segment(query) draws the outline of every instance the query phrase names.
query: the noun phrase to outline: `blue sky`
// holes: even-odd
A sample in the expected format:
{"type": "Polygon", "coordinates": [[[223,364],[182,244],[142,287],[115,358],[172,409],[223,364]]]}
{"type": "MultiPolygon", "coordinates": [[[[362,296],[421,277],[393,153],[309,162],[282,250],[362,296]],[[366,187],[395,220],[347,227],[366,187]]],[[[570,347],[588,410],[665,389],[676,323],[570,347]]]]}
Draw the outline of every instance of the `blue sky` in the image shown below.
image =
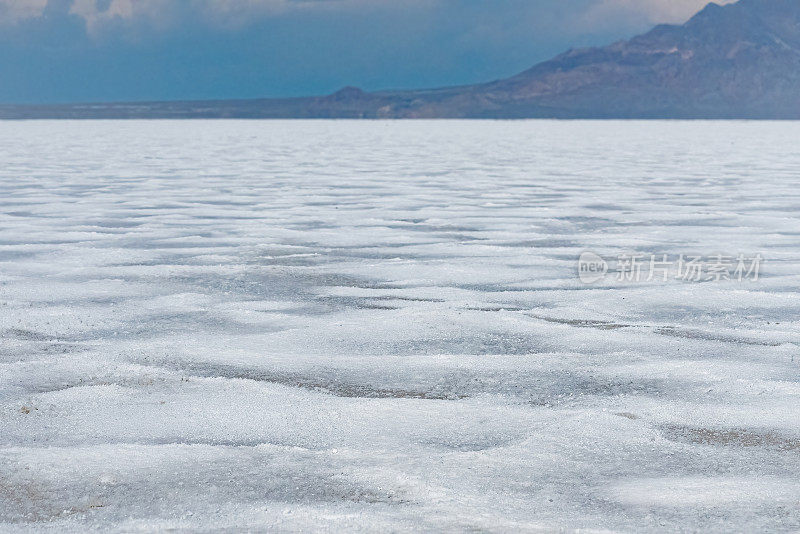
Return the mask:
{"type": "Polygon", "coordinates": [[[481,82],[512,75],[569,48],[604,43],[636,34],[659,22],[681,22],[704,5],[702,0],[163,0],[0,0],[0,102],[12,103],[239,98],[325,94],[349,84],[368,89],[433,87],[481,82]]]}

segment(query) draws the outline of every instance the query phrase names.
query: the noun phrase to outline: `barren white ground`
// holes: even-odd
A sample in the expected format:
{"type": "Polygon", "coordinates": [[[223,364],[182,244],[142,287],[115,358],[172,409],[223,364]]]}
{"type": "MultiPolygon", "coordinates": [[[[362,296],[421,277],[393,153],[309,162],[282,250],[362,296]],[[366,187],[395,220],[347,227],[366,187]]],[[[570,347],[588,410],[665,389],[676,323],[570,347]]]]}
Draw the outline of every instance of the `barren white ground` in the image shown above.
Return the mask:
{"type": "Polygon", "coordinates": [[[0,531],[304,530],[309,531],[544,531],[576,529],[622,531],[798,531],[800,520],[800,123],[719,122],[4,122],[0,130],[0,531]],[[767,259],[758,282],[665,282],[580,284],[575,261],[587,249],[602,254],[761,254],[767,259]]]}

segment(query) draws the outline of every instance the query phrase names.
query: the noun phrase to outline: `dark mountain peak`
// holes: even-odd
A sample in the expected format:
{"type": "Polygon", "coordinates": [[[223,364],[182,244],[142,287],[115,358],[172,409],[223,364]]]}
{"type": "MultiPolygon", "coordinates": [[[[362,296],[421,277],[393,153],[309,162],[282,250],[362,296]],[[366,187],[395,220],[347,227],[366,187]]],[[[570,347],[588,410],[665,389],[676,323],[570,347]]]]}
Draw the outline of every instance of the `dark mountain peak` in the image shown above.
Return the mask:
{"type": "Polygon", "coordinates": [[[785,15],[792,15],[796,17],[800,15],[800,1],[796,0],[740,0],[736,3],[726,5],[726,7],[732,7],[736,9],[743,9],[752,12],[756,11],[770,13],[781,13],[785,15]]]}
{"type": "MultiPolygon", "coordinates": [[[[708,4],[700,11],[691,18],[685,25],[690,26],[694,24],[701,24],[708,20],[713,21],[722,14],[726,7],[714,2],[708,4]]],[[[727,6],[728,9],[731,6],[727,6]]]]}
{"type": "Polygon", "coordinates": [[[710,3],[683,25],[661,25],[642,35],[601,48],[572,50],[506,81],[497,82],[490,89],[496,101],[512,101],[516,112],[533,115],[597,117],[800,117],[800,0],[742,0],[737,3],[722,5],[710,3]]]}
{"type": "Polygon", "coordinates": [[[347,86],[326,97],[329,99],[339,101],[345,101],[354,100],[362,98],[368,94],[361,89],[357,87],[351,86],[347,86]]]}
{"type": "Polygon", "coordinates": [[[690,28],[707,25],[720,27],[732,23],[743,25],[764,24],[771,26],[776,24],[784,27],[800,25],[800,0],[741,0],[735,3],[722,5],[711,3],[689,20],[684,26],[690,28]]]}

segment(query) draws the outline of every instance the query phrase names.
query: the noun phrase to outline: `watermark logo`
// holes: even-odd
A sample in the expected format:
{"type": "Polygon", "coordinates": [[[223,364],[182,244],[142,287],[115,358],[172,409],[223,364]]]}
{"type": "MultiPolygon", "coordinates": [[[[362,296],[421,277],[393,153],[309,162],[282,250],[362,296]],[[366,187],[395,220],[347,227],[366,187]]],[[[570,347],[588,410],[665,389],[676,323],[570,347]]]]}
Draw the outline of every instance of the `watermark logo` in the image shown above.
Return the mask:
{"type": "Polygon", "coordinates": [[[608,273],[609,267],[608,263],[600,256],[592,252],[585,252],[579,257],[578,271],[580,280],[585,284],[593,284],[605,278],[606,274],[608,273]]]}
{"type": "Polygon", "coordinates": [[[743,254],[733,255],[718,254],[709,256],[680,255],[676,257],[665,254],[622,254],[612,259],[608,260],[593,252],[584,252],[580,257],[578,263],[578,272],[581,282],[585,284],[593,284],[609,279],[619,282],[639,283],[646,282],[666,282],[670,280],[677,280],[686,282],[759,281],[764,260],[761,255],[749,256],[743,254]]]}

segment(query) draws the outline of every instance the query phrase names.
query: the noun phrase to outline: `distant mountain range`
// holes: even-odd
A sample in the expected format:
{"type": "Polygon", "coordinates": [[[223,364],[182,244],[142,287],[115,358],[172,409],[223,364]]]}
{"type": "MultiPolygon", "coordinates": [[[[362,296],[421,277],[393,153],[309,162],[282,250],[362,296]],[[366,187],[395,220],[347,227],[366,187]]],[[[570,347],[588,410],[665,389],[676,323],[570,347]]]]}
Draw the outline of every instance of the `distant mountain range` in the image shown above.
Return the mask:
{"type": "Polygon", "coordinates": [[[800,119],[800,0],[742,0],[723,6],[711,3],[684,25],[659,25],[646,34],[601,48],[572,50],[510,78],[484,84],[430,90],[365,92],[357,88],[345,88],[329,96],[304,98],[41,106],[0,106],[0,118],[539,118],[800,119]]]}

